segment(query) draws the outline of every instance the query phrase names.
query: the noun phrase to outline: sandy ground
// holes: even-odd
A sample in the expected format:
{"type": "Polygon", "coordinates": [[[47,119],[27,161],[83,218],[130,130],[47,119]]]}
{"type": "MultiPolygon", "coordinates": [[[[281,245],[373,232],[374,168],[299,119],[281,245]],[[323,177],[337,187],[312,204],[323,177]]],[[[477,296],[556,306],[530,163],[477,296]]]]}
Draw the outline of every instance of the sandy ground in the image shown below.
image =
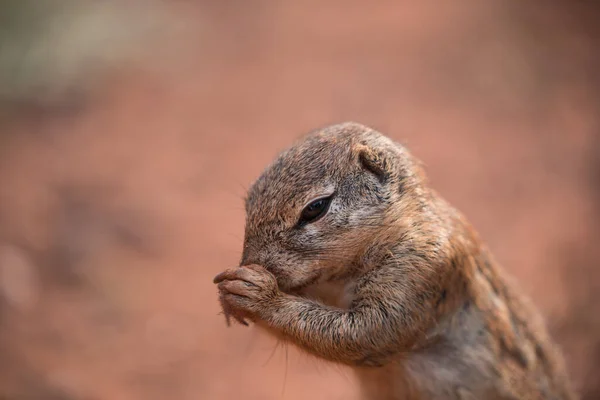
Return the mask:
{"type": "Polygon", "coordinates": [[[351,119],[370,125],[408,146],[425,163],[434,187],[468,216],[499,259],[541,308],[566,351],[575,382],[593,399],[592,375],[600,363],[598,300],[586,295],[599,286],[598,272],[600,139],[593,42],[574,16],[550,9],[532,10],[493,3],[465,2],[460,8],[449,3],[301,2],[232,2],[228,5],[205,2],[174,2],[173,7],[194,21],[186,52],[160,72],[124,67],[103,84],[104,88],[77,109],[48,114],[24,113],[6,125],[0,139],[0,334],[0,397],[8,399],[287,399],[356,399],[352,373],[280,346],[251,328],[227,327],[220,313],[212,276],[238,262],[243,236],[243,197],[245,190],[277,153],[309,129],[351,119]]]}

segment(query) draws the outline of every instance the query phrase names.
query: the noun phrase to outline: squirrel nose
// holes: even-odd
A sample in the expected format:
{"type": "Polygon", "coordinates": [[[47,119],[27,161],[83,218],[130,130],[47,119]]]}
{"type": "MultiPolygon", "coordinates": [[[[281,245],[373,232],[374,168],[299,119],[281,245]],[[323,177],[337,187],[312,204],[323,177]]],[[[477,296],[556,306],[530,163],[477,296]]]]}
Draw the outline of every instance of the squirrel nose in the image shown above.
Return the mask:
{"type": "Polygon", "coordinates": [[[240,262],[240,266],[253,265],[259,265],[272,272],[274,259],[276,252],[272,246],[263,242],[250,241],[244,243],[242,255],[240,262]]]}
{"type": "Polygon", "coordinates": [[[260,265],[260,263],[251,258],[243,257],[240,263],[240,268],[241,266],[254,265],[260,265]]]}
{"type": "Polygon", "coordinates": [[[260,265],[261,261],[258,256],[258,252],[254,251],[250,246],[245,245],[240,263],[240,266],[250,265],[255,264],[260,265]]]}
{"type": "Polygon", "coordinates": [[[255,265],[259,265],[263,267],[272,272],[271,263],[272,258],[268,256],[265,252],[255,251],[244,251],[240,262],[240,266],[255,265]]]}

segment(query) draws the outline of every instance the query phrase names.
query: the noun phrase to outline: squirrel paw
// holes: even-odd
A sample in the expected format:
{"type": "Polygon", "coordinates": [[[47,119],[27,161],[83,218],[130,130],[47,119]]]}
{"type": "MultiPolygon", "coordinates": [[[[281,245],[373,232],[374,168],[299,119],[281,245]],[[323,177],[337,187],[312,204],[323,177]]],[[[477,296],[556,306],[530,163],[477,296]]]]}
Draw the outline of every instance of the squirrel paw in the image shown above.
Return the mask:
{"type": "Polygon", "coordinates": [[[248,325],[246,319],[253,321],[260,318],[269,308],[273,306],[273,301],[280,295],[275,277],[263,267],[258,265],[251,265],[241,267],[229,269],[217,275],[214,279],[214,283],[218,284],[219,294],[219,299],[228,324],[229,326],[231,317],[243,325],[248,325]]]}

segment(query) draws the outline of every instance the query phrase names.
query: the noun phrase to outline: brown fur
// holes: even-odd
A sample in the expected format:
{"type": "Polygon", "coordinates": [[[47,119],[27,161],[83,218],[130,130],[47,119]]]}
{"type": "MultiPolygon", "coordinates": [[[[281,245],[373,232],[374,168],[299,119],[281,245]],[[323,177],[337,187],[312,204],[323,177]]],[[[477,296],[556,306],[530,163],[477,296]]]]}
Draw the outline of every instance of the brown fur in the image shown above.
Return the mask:
{"type": "Polygon", "coordinates": [[[215,278],[224,312],[239,321],[252,320],[317,357],[353,367],[359,379],[366,399],[574,399],[560,353],[550,339],[538,313],[519,292],[509,285],[501,270],[465,219],[428,187],[425,175],[418,162],[406,149],[371,129],[356,123],[344,123],[316,131],[279,156],[250,189],[246,201],[247,221],[241,267],[227,270],[215,278]],[[328,212],[322,219],[304,226],[297,225],[300,212],[309,201],[335,192],[328,212]]]}

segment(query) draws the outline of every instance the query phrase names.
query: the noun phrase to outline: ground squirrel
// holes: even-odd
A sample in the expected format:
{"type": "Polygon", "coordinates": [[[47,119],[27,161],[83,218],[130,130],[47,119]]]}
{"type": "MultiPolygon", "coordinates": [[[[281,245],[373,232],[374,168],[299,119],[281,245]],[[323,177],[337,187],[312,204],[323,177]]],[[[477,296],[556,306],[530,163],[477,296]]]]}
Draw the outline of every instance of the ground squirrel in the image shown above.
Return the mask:
{"type": "Polygon", "coordinates": [[[351,366],[357,374],[364,399],[557,399],[574,399],[560,352],[551,340],[538,312],[517,290],[508,285],[502,271],[465,218],[428,186],[422,167],[407,149],[372,129],[357,123],[344,123],[317,130],[280,155],[250,188],[247,196],[245,238],[240,267],[227,270],[215,277],[225,315],[245,324],[250,320],[317,357],[351,366]]]}

